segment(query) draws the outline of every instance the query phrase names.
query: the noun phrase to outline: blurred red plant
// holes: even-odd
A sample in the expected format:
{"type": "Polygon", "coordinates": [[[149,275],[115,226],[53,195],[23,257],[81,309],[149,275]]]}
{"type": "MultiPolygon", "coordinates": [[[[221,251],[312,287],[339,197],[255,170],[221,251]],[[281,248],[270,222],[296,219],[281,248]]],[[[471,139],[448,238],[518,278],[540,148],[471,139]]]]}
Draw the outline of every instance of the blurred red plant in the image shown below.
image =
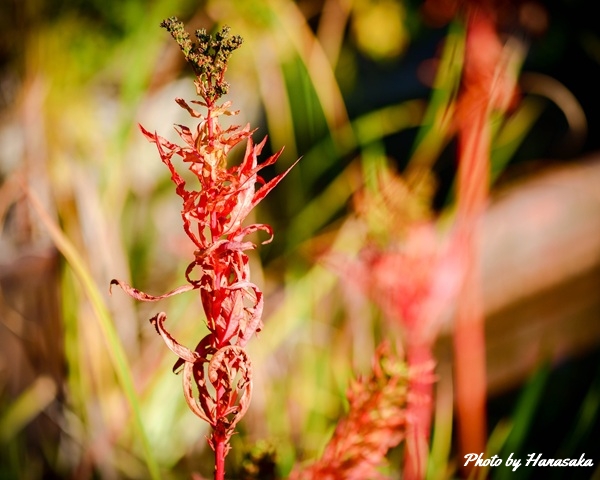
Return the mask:
{"type": "Polygon", "coordinates": [[[368,376],[359,377],[348,387],[347,396],[349,404],[348,414],[338,422],[333,436],[327,445],[323,454],[319,460],[310,465],[295,468],[288,480],[334,480],[342,478],[348,480],[377,480],[386,478],[379,470],[384,463],[388,450],[396,446],[404,439],[407,420],[406,407],[408,384],[412,375],[401,355],[393,351],[389,342],[384,342],[377,348],[372,363],[372,373],[368,376]]]}
{"type": "Polygon", "coordinates": [[[458,139],[458,167],[456,197],[456,233],[464,247],[465,257],[464,264],[465,276],[457,307],[454,334],[456,396],[461,454],[484,451],[487,436],[486,415],[486,365],[483,306],[481,296],[480,268],[479,263],[480,221],[487,205],[490,179],[490,156],[492,140],[492,115],[505,113],[515,100],[516,86],[515,55],[519,61],[521,53],[502,44],[497,29],[498,6],[491,3],[467,3],[462,13],[466,27],[465,64],[463,68],[462,89],[457,100],[456,126],[458,139]]]}
{"type": "Polygon", "coordinates": [[[176,102],[200,122],[194,131],[180,124],[176,129],[185,145],[179,146],[139,126],[148,140],[156,145],[161,159],[169,169],[178,194],[183,200],[182,217],[184,230],[196,247],[194,260],[188,265],[185,274],[188,284],[160,296],[153,296],[140,291],[119,280],[111,280],[136,300],[153,302],[191,290],[199,290],[209,332],[192,351],[174,339],[165,327],[166,313],[158,313],[151,321],[170,349],[179,357],[173,369],[178,372],[183,366],[184,396],[191,410],[213,428],[208,442],[215,453],[215,479],[224,479],[224,459],[230,449],[229,441],[236,425],[247,411],[252,391],[252,366],[244,348],[252,336],[262,329],[263,293],[250,279],[249,259],[245,251],[256,247],[244,238],[250,234],[262,230],[271,236],[263,244],[271,241],[273,232],[270,226],[263,224],[244,225],[244,221],[253,208],[277,185],[293,166],[266,183],[258,174],[261,169],[275,163],[281,154],[281,150],[259,164],[258,159],[267,139],[256,145],[252,142],[250,126],[241,127],[236,125],[223,130],[218,122],[219,116],[237,114],[230,110],[230,101],[218,106],[217,101],[229,89],[224,77],[230,54],[242,44],[240,36],[229,37],[227,27],[223,27],[214,38],[203,30],[196,31],[197,43],[191,41],[181,22],[171,17],[161,24],[176,40],[197,77],[195,81],[196,91],[203,101],[191,101],[207,109],[206,115],[198,112],[180,98],[176,102]],[[189,190],[172,162],[174,154],[180,157],[199,181],[199,190],[189,190]],[[231,149],[244,140],[248,141],[244,157],[240,165],[228,167],[227,156],[231,149]],[[193,384],[199,393],[194,395],[193,384]]]}
{"type": "Polygon", "coordinates": [[[366,248],[361,255],[363,278],[367,281],[366,289],[382,310],[388,319],[401,327],[408,365],[412,372],[408,387],[407,416],[404,479],[421,479],[425,477],[429,446],[429,440],[433,408],[433,390],[435,361],[432,350],[448,309],[452,305],[461,282],[461,266],[462,246],[451,239],[444,245],[439,239],[433,223],[417,223],[409,227],[404,241],[395,241],[383,249],[372,246],[366,248]]]}
{"type": "Polygon", "coordinates": [[[369,188],[356,197],[357,211],[375,228],[373,237],[354,262],[334,256],[330,257],[331,264],[344,280],[356,285],[378,305],[388,321],[387,327],[391,333],[398,326],[406,354],[407,367],[410,374],[407,378],[406,393],[396,399],[396,406],[403,410],[402,439],[406,441],[403,477],[411,480],[425,478],[429,447],[429,440],[433,410],[433,394],[435,361],[432,351],[434,343],[454,301],[462,280],[462,246],[454,236],[442,240],[434,224],[426,218],[425,209],[415,192],[409,190],[402,180],[391,172],[382,170],[373,189],[369,188]],[[384,229],[379,224],[382,217],[387,219],[384,229]]]}
{"type": "Polygon", "coordinates": [[[455,194],[456,198],[455,237],[462,246],[464,277],[458,299],[454,330],[454,374],[460,456],[469,452],[484,452],[487,434],[486,417],[486,352],[484,330],[484,316],[481,295],[479,256],[480,240],[480,221],[487,205],[490,180],[491,150],[493,135],[492,121],[497,121],[515,105],[517,97],[517,73],[524,56],[524,41],[508,35],[502,40],[499,30],[514,31],[517,22],[524,22],[518,28],[523,31],[531,29],[526,11],[529,2],[513,2],[509,0],[469,0],[461,2],[456,0],[427,0],[422,8],[425,16],[435,24],[443,24],[454,18],[465,28],[464,60],[459,93],[451,104],[456,113],[449,134],[456,134],[458,142],[458,168],[455,194]]]}
{"type": "MultiPolygon", "coordinates": [[[[460,89],[450,108],[456,112],[449,134],[456,134],[458,141],[458,167],[454,224],[443,242],[417,197],[421,192],[413,190],[392,174],[382,171],[377,184],[355,198],[357,209],[368,221],[371,232],[379,235],[383,241],[372,242],[363,249],[357,262],[348,266],[340,259],[334,259],[334,268],[355,283],[377,303],[391,324],[400,325],[408,366],[413,373],[408,381],[405,402],[405,423],[403,427],[405,450],[403,479],[425,479],[429,447],[429,439],[433,410],[434,359],[432,350],[443,320],[449,318],[450,309],[456,305],[456,318],[454,328],[455,374],[460,446],[462,452],[485,452],[486,432],[485,402],[486,398],[485,345],[478,265],[479,223],[487,205],[492,134],[491,120],[494,115],[504,114],[515,101],[516,70],[522,59],[522,52],[518,45],[503,46],[497,31],[497,5],[493,2],[445,2],[448,12],[466,27],[466,40],[460,89]]],[[[427,5],[442,3],[431,1],[427,5]]]]}

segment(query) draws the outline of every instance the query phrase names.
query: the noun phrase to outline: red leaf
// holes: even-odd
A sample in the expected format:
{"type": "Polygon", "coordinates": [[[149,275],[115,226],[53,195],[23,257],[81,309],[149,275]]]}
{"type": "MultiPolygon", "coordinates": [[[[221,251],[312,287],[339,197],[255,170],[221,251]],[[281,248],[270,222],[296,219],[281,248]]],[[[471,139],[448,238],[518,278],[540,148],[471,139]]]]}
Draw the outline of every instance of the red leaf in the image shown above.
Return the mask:
{"type": "Polygon", "coordinates": [[[157,296],[150,295],[135,288],[120,280],[116,279],[112,279],[110,285],[112,288],[112,285],[117,285],[121,287],[123,291],[129,295],[137,300],[151,302],[153,302],[176,295],[182,293],[198,288],[197,286],[193,285],[185,285],[177,288],[165,294],[157,296]]]}
{"type": "Polygon", "coordinates": [[[199,354],[178,343],[169,333],[164,326],[164,323],[167,317],[164,312],[160,312],[150,320],[150,321],[166,343],[167,347],[172,351],[182,360],[186,362],[191,362],[193,363],[201,359],[199,354]]]}
{"type": "Polygon", "coordinates": [[[255,193],[252,203],[252,207],[256,206],[282,179],[286,176],[289,172],[300,160],[300,158],[294,162],[287,170],[274,178],[267,183],[255,193]]]}

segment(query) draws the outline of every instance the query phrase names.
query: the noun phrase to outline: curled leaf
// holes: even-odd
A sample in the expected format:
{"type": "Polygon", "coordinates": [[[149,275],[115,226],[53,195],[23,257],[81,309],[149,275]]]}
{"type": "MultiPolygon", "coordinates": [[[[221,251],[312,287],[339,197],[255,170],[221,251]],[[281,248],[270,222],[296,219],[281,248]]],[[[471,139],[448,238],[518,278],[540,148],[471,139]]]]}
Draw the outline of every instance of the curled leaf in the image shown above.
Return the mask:
{"type": "Polygon", "coordinates": [[[110,292],[112,285],[117,285],[126,293],[137,300],[149,302],[154,302],[163,299],[198,288],[198,287],[191,284],[181,286],[165,294],[157,296],[154,296],[141,291],[118,279],[111,279],[109,290],[110,292]]]}
{"type": "Polygon", "coordinates": [[[167,317],[164,312],[160,312],[150,320],[150,321],[166,343],[167,347],[177,355],[182,360],[193,363],[199,359],[200,357],[198,353],[190,350],[186,347],[178,343],[169,333],[164,327],[164,323],[167,317]]]}
{"type": "Polygon", "coordinates": [[[218,350],[211,359],[208,366],[208,378],[216,389],[222,388],[224,393],[219,400],[220,411],[223,416],[232,414],[233,416],[228,422],[228,426],[231,431],[244,415],[248,408],[252,393],[252,371],[249,357],[242,347],[234,345],[229,345],[218,350]]]}
{"type": "Polygon", "coordinates": [[[207,415],[206,409],[200,407],[194,395],[193,384],[195,382],[194,375],[195,364],[192,362],[185,362],[183,374],[183,383],[184,397],[189,408],[197,416],[208,423],[214,428],[216,424],[216,421],[211,414],[210,409],[207,415]]]}

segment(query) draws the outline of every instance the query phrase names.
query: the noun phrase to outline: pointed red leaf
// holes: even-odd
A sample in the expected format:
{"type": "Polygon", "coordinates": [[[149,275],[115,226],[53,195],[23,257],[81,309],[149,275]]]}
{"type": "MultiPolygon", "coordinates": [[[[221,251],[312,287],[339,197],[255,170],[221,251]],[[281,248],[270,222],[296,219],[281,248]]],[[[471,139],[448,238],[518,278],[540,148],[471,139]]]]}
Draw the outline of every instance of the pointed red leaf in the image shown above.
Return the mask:
{"type": "Polygon", "coordinates": [[[262,187],[255,193],[252,204],[252,207],[256,206],[260,202],[289,172],[300,160],[300,158],[294,162],[288,169],[271,180],[262,187]]]}

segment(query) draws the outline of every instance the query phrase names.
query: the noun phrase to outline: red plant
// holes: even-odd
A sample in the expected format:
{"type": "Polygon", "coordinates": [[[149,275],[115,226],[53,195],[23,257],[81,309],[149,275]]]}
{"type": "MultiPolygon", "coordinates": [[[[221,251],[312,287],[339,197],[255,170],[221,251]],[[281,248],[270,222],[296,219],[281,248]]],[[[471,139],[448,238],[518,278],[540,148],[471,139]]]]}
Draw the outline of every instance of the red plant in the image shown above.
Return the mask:
{"type": "Polygon", "coordinates": [[[383,231],[379,242],[373,241],[363,249],[357,262],[349,264],[334,258],[334,268],[342,273],[342,277],[356,284],[377,303],[389,322],[390,332],[396,325],[400,327],[408,368],[411,373],[407,380],[406,394],[397,398],[398,405],[402,405],[405,420],[402,428],[405,450],[403,478],[414,480],[425,478],[433,407],[433,391],[435,362],[432,349],[443,322],[445,312],[455,299],[462,277],[462,247],[453,236],[446,242],[441,241],[432,222],[414,219],[425,217],[423,209],[416,197],[398,177],[389,172],[385,172],[379,177],[376,189],[367,190],[357,197],[357,209],[373,223],[382,218],[387,219],[387,230],[383,231]]]}
{"type": "Polygon", "coordinates": [[[111,280],[138,301],[155,301],[191,290],[199,290],[209,332],[192,351],[175,340],[165,328],[166,313],[160,312],[150,320],[168,347],[179,357],[173,371],[183,370],[184,396],[191,410],[212,426],[212,432],[208,441],[215,454],[215,479],[224,479],[224,459],[230,449],[229,440],[236,426],[248,408],[252,390],[252,373],[250,361],[244,349],[251,337],[262,328],[263,293],[250,279],[249,261],[245,251],[256,247],[253,243],[244,239],[250,234],[262,230],[269,234],[268,244],[272,237],[272,228],[264,224],[243,224],[249,213],[280,181],[291,168],[267,182],[257,174],[261,169],[275,163],[281,154],[281,150],[259,164],[258,159],[267,139],[256,145],[252,142],[250,128],[237,126],[222,129],[218,121],[221,114],[232,115],[230,101],[218,106],[217,101],[229,89],[224,77],[229,56],[243,42],[240,36],[229,37],[225,26],[214,38],[203,30],[196,31],[197,43],[192,43],[181,22],[173,17],[161,23],[178,43],[196,75],[195,87],[202,101],[191,101],[207,109],[205,114],[198,112],[182,99],[176,99],[177,103],[200,121],[195,130],[179,125],[176,129],[185,145],[179,146],[140,126],[142,132],[149,141],[155,144],[162,160],[168,168],[183,205],[181,213],[184,231],[196,247],[193,260],[186,269],[187,284],[163,295],[157,296],[148,295],[118,280],[111,280]],[[190,190],[172,162],[173,156],[179,156],[199,181],[199,190],[190,190]],[[247,143],[244,159],[238,166],[228,166],[228,152],[245,139],[247,143]],[[199,389],[196,396],[192,385],[199,389]]]}
{"type": "Polygon", "coordinates": [[[382,479],[387,478],[378,471],[385,460],[386,453],[404,439],[407,420],[406,406],[408,385],[411,377],[421,375],[415,371],[411,373],[400,355],[393,352],[388,341],[378,347],[373,359],[371,375],[359,378],[352,383],[348,390],[349,411],[345,418],[341,419],[321,458],[311,465],[304,467],[297,467],[290,476],[290,480],[330,480],[343,479],[347,480],[382,479]]]}
{"type": "Polygon", "coordinates": [[[491,116],[495,112],[505,112],[514,99],[516,75],[510,71],[511,64],[507,48],[502,45],[496,27],[496,11],[493,5],[481,5],[468,3],[464,12],[466,25],[465,65],[463,71],[462,90],[457,101],[457,111],[458,157],[456,234],[463,244],[465,253],[465,276],[457,308],[454,336],[456,396],[461,454],[485,451],[486,436],[486,373],[484,319],[479,272],[480,221],[487,205],[490,174],[490,154],[492,138],[491,116]]]}
{"type": "Polygon", "coordinates": [[[492,142],[492,119],[498,120],[515,102],[517,73],[524,52],[521,41],[502,41],[499,32],[501,24],[511,25],[507,30],[512,30],[517,19],[525,22],[521,27],[530,28],[521,3],[502,0],[426,0],[423,11],[435,24],[447,22],[455,16],[465,25],[466,39],[460,91],[455,101],[456,114],[452,128],[458,139],[458,167],[456,189],[456,211],[455,236],[462,245],[464,279],[458,299],[454,330],[454,369],[460,457],[467,453],[484,451],[486,440],[486,367],[483,305],[481,295],[479,255],[480,221],[487,205],[490,179],[490,153],[492,142]]]}
{"type": "Polygon", "coordinates": [[[432,224],[418,224],[409,228],[405,242],[389,244],[384,250],[375,247],[367,248],[362,255],[364,277],[369,283],[367,290],[391,321],[401,326],[405,345],[407,362],[412,372],[408,386],[407,416],[404,479],[424,479],[426,470],[433,405],[433,383],[435,362],[432,349],[442,324],[444,310],[451,304],[460,284],[460,245],[440,246],[432,224]]]}

